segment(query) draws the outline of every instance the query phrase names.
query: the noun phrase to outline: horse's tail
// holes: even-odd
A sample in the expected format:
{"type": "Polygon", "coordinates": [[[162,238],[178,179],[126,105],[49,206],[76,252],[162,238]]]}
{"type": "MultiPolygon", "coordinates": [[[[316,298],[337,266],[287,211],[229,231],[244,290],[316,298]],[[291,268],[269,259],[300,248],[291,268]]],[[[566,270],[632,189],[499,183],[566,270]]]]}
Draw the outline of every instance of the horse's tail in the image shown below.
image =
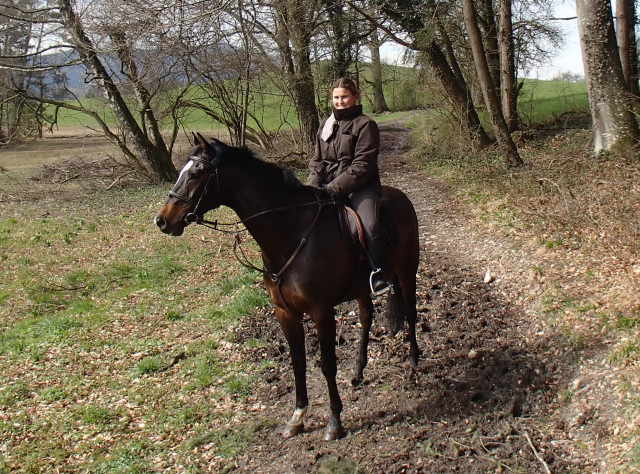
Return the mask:
{"type": "Polygon", "coordinates": [[[403,329],[405,320],[405,312],[404,301],[401,287],[396,276],[394,279],[393,290],[388,296],[386,316],[386,328],[390,333],[394,335],[398,332],[403,329]]]}

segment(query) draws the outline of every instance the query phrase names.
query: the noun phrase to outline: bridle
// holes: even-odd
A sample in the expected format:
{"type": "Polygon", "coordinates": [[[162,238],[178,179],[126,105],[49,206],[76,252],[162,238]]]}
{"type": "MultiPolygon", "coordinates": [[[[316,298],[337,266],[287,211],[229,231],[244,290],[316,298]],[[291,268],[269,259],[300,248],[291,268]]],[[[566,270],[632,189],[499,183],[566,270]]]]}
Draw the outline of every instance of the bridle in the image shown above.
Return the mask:
{"type": "Polygon", "coordinates": [[[194,206],[193,210],[184,216],[183,221],[188,225],[192,223],[200,223],[204,222],[204,218],[196,214],[202,200],[207,193],[213,176],[215,176],[218,190],[218,195],[220,190],[218,174],[218,162],[214,162],[194,155],[189,156],[188,161],[195,161],[201,163],[210,169],[207,181],[197,200],[192,199],[182,194],[176,193],[173,188],[170,192],[169,190],[168,196],[178,199],[194,206]]]}

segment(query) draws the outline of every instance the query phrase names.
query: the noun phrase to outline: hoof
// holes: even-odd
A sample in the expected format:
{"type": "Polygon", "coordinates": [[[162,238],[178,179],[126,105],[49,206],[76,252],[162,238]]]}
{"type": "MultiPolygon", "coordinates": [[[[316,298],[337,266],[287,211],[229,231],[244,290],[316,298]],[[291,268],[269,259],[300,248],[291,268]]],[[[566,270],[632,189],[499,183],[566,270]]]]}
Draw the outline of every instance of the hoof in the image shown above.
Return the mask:
{"type": "Polygon", "coordinates": [[[352,387],[357,387],[361,385],[363,381],[363,376],[358,374],[355,374],[355,372],[351,379],[351,383],[352,387]]]}
{"type": "Polygon", "coordinates": [[[325,431],[324,437],[324,441],[333,441],[338,439],[344,436],[344,431],[342,425],[340,424],[329,423],[325,431]]]}
{"type": "Polygon", "coordinates": [[[304,425],[303,423],[297,424],[291,424],[287,423],[283,432],[283,437],[286,438],[290,438],[294,436],[303,432],[304,430],[304,425]]]}

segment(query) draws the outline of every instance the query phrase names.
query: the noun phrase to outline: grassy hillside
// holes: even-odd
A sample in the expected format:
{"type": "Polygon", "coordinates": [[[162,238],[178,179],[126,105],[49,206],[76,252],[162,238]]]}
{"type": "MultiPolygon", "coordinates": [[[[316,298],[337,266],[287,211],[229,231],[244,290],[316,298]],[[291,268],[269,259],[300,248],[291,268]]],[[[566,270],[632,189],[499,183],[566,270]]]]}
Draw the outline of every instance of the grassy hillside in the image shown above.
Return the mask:
{"type": "Polygon", "coordinates": [[[566,112],[579,111],[588,111],[588,101],[585,83],[573,83],[557,81],[529,80],[524,80],[518,102],[518,110],[522,121],[526,124],[530,125],[551,120],[566,112]]]}
{"type": "MultiPolygon", "coordinates": [[[[227,420],[246,403],[261,367],[241,359],[241,346],[236,360],[222,359],[219,349],[231,343],[240,317],[267,303],[266,293],[257,286],[258,275],[238,268],[231,254],[232,238],[197,229],[188,238],[172,240],[158,232],[150,222],[167,189],[154,187],[100,194],[63,202],[47,199],[34,203],[2,205],[0,221],[0,279],[0,371],[0,472],[45,472],[59,469],[86,472],[148,472],[189,462],[190,453],[202,436],[219,436],[226,441],[215,454],[227,456],[243,446],[256,428],[248,419],[226,432],[227,420]]],[[[234,219],[230,212],[219,214],[224,221],[234,219]]]]}
{"type": "MultiPolygon", "coordinates": [[[[253,88],[249,111],[254,116],[249,118],[249,126],[255,126],[258,121],[265,129],[273,131],[282,130],[290,130],[298,125],[295,109],[287,95],[267,78],[256,78],[257,83],[253,88]]],[[[424,89],[420,84],[419,73],[412,68],[385,65],[384,69],[387,76],[384,87],[387,104],[392,110],[403,111],[413,110],[425,106],[424,89]]],[[[188,109],[183,116],[183,123],[186,128],[201,130],[218,130],[224,127],[216,122],[203,111],[196,109],[188,109]]],[[[83,126],[96,127],[95,121],[87,115],[68,109],[58,109],[58,129],[75,128],[83,126]]],[[[371,112],[372,91],[369,65],[365,63],[360,65],[360,74],[362,86],[362,102],[366,114],[371,112]]],[[[113,115],[102,99],[85,98],[70,104],[96,110],[109,125],[114,123],[113,115]]],[[[215,110],[220,111],[213,101],[206,99],[206,95],[199,87],[193,87],[187,95],[187,99],[196,100],[215,110]]],[[[327,103],[320,106],[329,105],[328,92],[320,96],[327,99],[327,103]]],[[[163,109],[156,103],[156,112],[163,109]]],[[[54,112],[51,107],[51,116],[54,112]]]]}

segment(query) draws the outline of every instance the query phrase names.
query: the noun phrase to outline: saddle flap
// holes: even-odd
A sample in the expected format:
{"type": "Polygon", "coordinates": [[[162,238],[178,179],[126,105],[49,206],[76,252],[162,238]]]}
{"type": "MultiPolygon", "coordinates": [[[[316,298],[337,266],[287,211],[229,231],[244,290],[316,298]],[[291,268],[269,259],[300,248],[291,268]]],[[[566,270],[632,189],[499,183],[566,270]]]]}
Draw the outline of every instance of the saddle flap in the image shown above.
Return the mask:
{"type": "MultiPolygon", "coordinates": [[[[345,203],[341,203],[342,205],[338,207],[338,218],[345,241],[359,251],[366,252],[367,248],[365,232],[362,222],[356,211],[345,203]]],[[[398,240],[398,231],[395,220],[386,206],[382,206],[380,212],[380,217],[383,230],[385,232],[390,244],[395,244],[398,240]]]]}
{"type": "Polygon", "coordinates": [[[340,214],[343,225],[343,229],[348,235],[355,245],[359,245],[362,249],[366,249],[366,243],[363,225],[359,217],[354,209],[346,205],[344,205],[340,214]]]}

